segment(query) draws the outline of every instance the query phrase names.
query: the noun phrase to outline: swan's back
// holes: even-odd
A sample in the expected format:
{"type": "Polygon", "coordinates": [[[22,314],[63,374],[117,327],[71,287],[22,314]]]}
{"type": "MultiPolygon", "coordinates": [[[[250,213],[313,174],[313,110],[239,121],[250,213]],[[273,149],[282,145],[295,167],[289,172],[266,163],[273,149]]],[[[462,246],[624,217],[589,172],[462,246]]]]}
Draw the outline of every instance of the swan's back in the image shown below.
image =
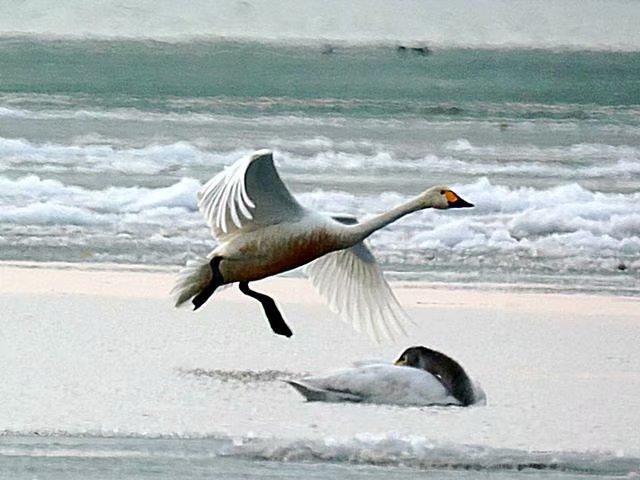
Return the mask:
{"type": "Polygon", "coordinates": [[[384,364],[372,364],[354,368],[344,369],[328,375],[308,377],[296,382],[291,382],[297,390],[309,400],[334,401],[359,401],[371,403],[407,405],[460,405],[459,401],[450,394],[438,379],[426,371],[414,368],[384,364]]]}

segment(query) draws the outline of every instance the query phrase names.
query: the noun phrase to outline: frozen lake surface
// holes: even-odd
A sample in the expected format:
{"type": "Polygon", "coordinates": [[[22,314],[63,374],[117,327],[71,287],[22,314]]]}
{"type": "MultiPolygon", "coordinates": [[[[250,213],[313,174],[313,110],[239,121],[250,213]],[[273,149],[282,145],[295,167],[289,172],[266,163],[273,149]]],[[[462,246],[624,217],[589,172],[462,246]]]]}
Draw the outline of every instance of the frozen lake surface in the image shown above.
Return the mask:
{"type": "Polygon", "coordinates": [[[33,269],[2,267],[0,294],[3,325],[0,335],[0,430],[0,462],[10,478],[55,477],[54,472],[77,471],[100,479],[119,469],[137,479],[159,470],[172,479],[172,472],[185,472],[184,477],[263,478],[277,471],[278,475],[354,478],[397,478],[427,473],[436,479],[480,470],[511,478],[523,470],[544,476],[625,475],[639,471],[640,354],[638,350],[638,301],[633,298],[550,294],[524,294],[442,288],[413,284],[397,291],[415,322],[407,338],[392,345],[378,346],[361,337],[330,314],[303,279],[280,279],[264,282],[261,289],[276,296],[295,334],[290,340],[271,334],[258,306],[229,289],[197,313],[172,310],[165,295],[173,276],[161,273],[33,269]],[[354,404],[308,403],[280,379],[322,372],[368,358],[395,359],[409,344],[431,346],[456,358],[487,392],[488,405],[468,408],[420,408],[354,404]]]}

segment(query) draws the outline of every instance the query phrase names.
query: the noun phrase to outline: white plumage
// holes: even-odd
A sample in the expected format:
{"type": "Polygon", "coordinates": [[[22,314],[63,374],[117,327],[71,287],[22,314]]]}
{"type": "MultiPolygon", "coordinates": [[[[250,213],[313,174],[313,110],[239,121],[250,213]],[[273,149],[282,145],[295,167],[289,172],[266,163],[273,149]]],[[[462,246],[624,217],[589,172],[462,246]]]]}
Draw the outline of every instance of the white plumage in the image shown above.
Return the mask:
{"type": "Polygon", "coordinates": [[[411,405],[425,406],[430,405],[459,405],[458,401],[450,395],[437,378],[427,372],[414,368],[397,366],[390,364],[374,364],[342,370],[327,375],[307,377],[299,381],[287,381],[306,398],[311,401],[345,402],[358,402],[384,404],[411,405]]]}
{"type": "Polygon", "coordinates": [[[403,326],[409,319],[384,278],[382,271],[366,244],[362,242],[355,246],[325,255],[307,265],[305,272],[318,292],[327,302],[330,309],[345,321],[352,321],[354,327],[357,331],[366,333],[377,341],[381,341],[385,337],[392,338],[397,334],[406,334],[403,326]]]}
{"type": "Polygon", "coordinates": [[[300,204],[295,200],[281,180],[273,163],[272,153],[267,150],[259,150],[252,155],[239,160],[222,171],[206,183],[198,194],[198,205],[211,229],[214,236],[221,241],[231,235],[240,231],[254,230],[259,227],[294,222],[300,219],[304,212],[300,204]]]}
{"type": "Polygon", "coordinates": [[[356,402],[401,405],[428,406],[432,405],[447,406],[462,406],[486,404],[486,395],[478,383],[472,381],[456,361],[438,352],[422,347],[412,347],[403,353],[402,359],[407,358],[407,353],[416,364],[408,367],[405,359],[394,364],[377,362],[356,364],[352,367],[324,375],[306,377],[299,380],[285,380],[309,401],[342,402],[356,402]],[[420,367],[420,356],[426,361],[425,367],[420,367]]]}
{"type": "Polygon", "coordinates": [[[196,308],[203,304],[218,286],[239,282],[243,292],[260,300],[276,333],[291,334],[271,298],[248,289],[248,283],[307,264],[306,273],[334,312],[338,313],[342,319],[351,321],[356,329],[365,332],[378,341],[404,332],[403,325],[408,319],[385,279],[374,257],[363,242],[370,234],[408,213],[425,208],[449,208],[471,206],[446,187],[433,187],[405,204],[361,223],[349,217],[333,218],[304,208],[295,200],[282,181],[274,165],[272,154],[269,150],[260,150],[230,166],[207,182],[198,194],[198,205],[219,244],[205,260],[189,263],[181,273],[173,292],[176,297],[176,305],[180,305],[192,298],[196,308]],[[274,323],[284,327],[279,332],[274,323]]]}

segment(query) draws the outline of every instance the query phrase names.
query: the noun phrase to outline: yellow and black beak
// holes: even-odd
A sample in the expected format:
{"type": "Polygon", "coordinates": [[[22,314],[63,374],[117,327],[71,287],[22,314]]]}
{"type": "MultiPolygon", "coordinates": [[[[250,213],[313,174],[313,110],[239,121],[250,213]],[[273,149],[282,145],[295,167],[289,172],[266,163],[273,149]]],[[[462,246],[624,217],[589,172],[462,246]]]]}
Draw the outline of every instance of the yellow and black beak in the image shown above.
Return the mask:
{"type": "Polygon", "coordinates": [[[402,357],[395,362],[394,361],[394,365],[399,366],[407,366],[408,364],[406,358],[402,357]]]}
{"type": "Polygon", "coordinates": [[[447,200],[448,204],[448,208],[463,208],[474,207],[474,205],[466,201],[460,197],[452,191],[449,190],[445,192],[445,196],[447,200]]]}

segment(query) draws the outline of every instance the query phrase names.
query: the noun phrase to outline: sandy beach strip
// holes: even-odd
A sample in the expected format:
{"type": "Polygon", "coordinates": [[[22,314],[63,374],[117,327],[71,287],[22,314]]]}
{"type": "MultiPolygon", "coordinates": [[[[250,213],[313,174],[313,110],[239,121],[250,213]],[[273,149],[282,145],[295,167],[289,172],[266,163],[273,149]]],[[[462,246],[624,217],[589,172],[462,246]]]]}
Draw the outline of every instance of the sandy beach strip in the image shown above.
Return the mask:
{"type": "MultiPolygon", "coordinates": [[[[18,262],[0,262],[0,294],[95,295],[105,297],[138,298],[160,299],[170,305],[170,292],[177,274],[166,267],[111,264],[85,264],[18,262]]],[[[405,308],[470,308],[493,311],[511,311],[549,313],[556,312],[630,316],[640,315],[640,298],[609,295],[528,292],[508,289],[503,284],[493,289],[491,285],[456,285],[419,282],[398,282],[392,284],[394,291],[405,308]]],[[[285,303],[304,303],[312,305],[323,304],[322,300],[306,279],[286,277],[276,277],[253,283],[255,287],[285,303]]],[[[216,302],[245,302],[249,300],[234,287],[216,293],[216,302]]]]}

